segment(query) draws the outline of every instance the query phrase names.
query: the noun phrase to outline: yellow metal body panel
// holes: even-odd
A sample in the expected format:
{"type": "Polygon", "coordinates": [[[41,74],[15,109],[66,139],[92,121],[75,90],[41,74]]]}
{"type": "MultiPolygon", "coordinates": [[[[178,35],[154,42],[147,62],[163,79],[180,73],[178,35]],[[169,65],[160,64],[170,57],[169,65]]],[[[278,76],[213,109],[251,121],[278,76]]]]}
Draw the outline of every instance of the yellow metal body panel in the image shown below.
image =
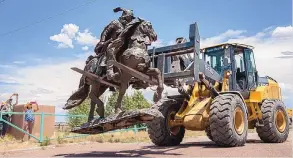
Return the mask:
{"type": "Polygon", "coordinates": [[[293,110],[291,109],[287,109],[287,112],[288,116],[292,118],[293,114],[293,110]]]}
{"type": "Polygon", "coordinates": [[[185,116],[191,111],[194,113],[193,107],[194,108],[198,110],[199,109],[198,106],[204,99],[205,98],[209,97],[209,91],[204,85],[200,85],[196,82],[193,87],[192,94],[189,101],[187,101],[188,103],[186,107],[181,107],[181,108],[176,115],[175,119],[181,119],[185,116]]]}
{"type": "Polygon", "coordinates": [[[259,104],[260,102],[261,104],[263,100],[268,99],[282,99],[281,96],[281,90],[278,84],[278,83],[275,82],[269,79],[268,81],[268,85],[258,86],[255,90],[251,91],[250,90],[250,95],[249,99],[246,99],[245,102],[247,106],[249,114],[248,119],[248,121],[251,121],[257,119],[262,119],[262,113],[259,104]]]}
{"type": "MultiPolygon", "coordinates": [[[[205,129],[206,123],[208,122],[209,114],[209,110],[210,104],[212,100],[210,95],[210,91],[204,86],[206,85],[202,85],[197,82],[193,85],[195,86],[191,86],[188,88],[193,88],[190,100],[185,100],[185,105],[181,106],[181,108],[177,113],[173,124],[179,126],[177,125],[182,125],[188,130],[201,130],[205,129]]],[[[219,86],[219,83],[217,82],[214,87],[218,90],[219,86]]]]}
{"type": "Polygon", "coordinates": [[[207,107],[211,101],[211,98],[206,98],[196,104],[193,105],[194,108],[187,112],[184,118],[183,123],[184,127],[189,130],[201,130],[205,128],[205,120],[206,122],[208,118],[208,112],[206,111],[207,107]],[[205,117],[206,115],[207,117],[205,117]]]}
{"type": "Polygon", "coordinates": [[[251,121],[257,119],[255,118],[261,119],[262,117],[262,113],[260,108],[257,102],[246,102],[247,107],[249,115],[248,117],[248,121],[251,121]]]}
{"type": "MultiPolygon", "coordinates": [[[[186,129],[191,130],[204,130],[208,122],[209,117],[210,105],[212,101],[212,99],[210,95],[210,90],[205,87],[207,86],[203,85],[202,85],[197,82],[192,86],[189,86],[189,88],[192,88],[192,93],[190,99],[191,100],[185,100],[185,101],[177,113],[175,117],[175,120],[172,121],[172,125],[176,126],[183,125],[186,129]]],[[[229,86],[228,81],[229,73],[225,73],[223,83],[220,90],[220,85],[217,81],[213,87],[218,91],[227,91],[229,90],[229,86]]]]}
{"type": "Polygon", "coordinates": [[[247,102],[254,102],[258,103],[263,101],[265,99],[281,99],[281,90],[278,84],[278,83],[275,82],[271,80],[268,80],[268,83],[270,83],[266,86],[258,86],[255,90],[250,92],[250,96],[248,100],[245,101],[247,102]]]}

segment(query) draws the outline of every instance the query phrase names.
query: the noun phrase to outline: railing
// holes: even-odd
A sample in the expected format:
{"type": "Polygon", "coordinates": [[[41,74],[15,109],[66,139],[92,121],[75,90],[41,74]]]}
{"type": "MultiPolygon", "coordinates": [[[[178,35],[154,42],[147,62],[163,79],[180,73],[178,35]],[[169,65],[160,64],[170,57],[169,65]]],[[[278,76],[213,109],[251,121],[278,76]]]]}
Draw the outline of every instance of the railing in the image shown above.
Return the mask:
{"type": "MultiPolygon", "coordinates": [[[[40,136],[38,137],[31,134],[19,127],[7,121],[2,118],[2,115],[6,114],[19,115],[23,115],[26,113],[24,112],[0,112],[0,122],[3,122],[16,129],[23,133],[28,135],[30,136],[36,140],[41,143],[48,139],[45,139],[44,136],[44,122],[45,116],[57,116],[76,117],[89,117],[86,115],[75,115],[61,114],[43,113],[45,112],[39,113],[31,113],[34,115],[39,115],[41,116],[40,121],[40,136]]],[[[145,130],[146,128],[145,126],[141,127],[137,127],[137,125],[134,125],[134,128],[121,129],[113,131],[107,132],[108,133],[123,132],[127,131],[131,131],[131,130],[135,133],[136,133],[141,129],[145,130]]],[[[61,138],[75,138],[80,137],[89,136],[89,134],[78,134],[74,135],[63,137],[61,138]]],[[[48,140],[54,140],[58,138],[48,138],[50,139],[48,140]]]]}

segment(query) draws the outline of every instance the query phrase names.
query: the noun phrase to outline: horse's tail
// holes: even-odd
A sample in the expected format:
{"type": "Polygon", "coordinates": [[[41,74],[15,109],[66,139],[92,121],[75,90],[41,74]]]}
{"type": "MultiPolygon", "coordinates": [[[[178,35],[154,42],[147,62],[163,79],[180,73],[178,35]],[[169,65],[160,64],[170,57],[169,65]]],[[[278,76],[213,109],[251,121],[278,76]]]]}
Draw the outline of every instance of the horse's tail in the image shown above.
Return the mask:
{"type": "Polygon", "coordinates": [[[85,80],[85,76],[83,75],[80,80],[79,86],[78,90],[71,95],[67,101],[67,102],[63,108],[64,109],[70,109],[79,105],[86,99],[89,93],[90,89],[90,85],[86,84],[85,80]]]}
{"type": "MultiPolygon", "coordinates": [[[[63,108],[64,109],[70,109],[79,105],[86,99],[89,93],[90,87],[90,85],[86,83],[85,77],[87,76],[82,75],[80,79],[79,86],[78,85],[78,90],[71,95],[67,101],[67,102],[63,108]]],[[[84,71],[89,71],[89,69],[88,64],[90,59],[88,57],[88,59],[84,68],[84,71]]]]}
{"type": "Polygon", "coordinates": [[[85,84],[86,85],[81,86],[78,90],[71,95],[67,101],[67,102],[63,108],[64,109],[70,109],[79,105],[87,98],[89,91],[89,85],[85,84]]]}

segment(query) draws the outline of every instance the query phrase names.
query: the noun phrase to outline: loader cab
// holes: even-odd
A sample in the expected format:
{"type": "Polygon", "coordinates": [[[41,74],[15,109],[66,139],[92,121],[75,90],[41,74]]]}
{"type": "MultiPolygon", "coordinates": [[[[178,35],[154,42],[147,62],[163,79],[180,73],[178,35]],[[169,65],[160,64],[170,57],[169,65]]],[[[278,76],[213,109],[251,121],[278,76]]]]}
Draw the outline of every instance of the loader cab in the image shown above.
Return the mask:
{"type": "Polygon", "coordinates": [[[240,90],[249,90],[247,91],[253,90],[256,88],[257,82],[257,77],[258,77],[256,68],[254,56],[252,48],[242,47],[244,46],[238,47],[240,46],[234,46],[232,52],[234,52],[234,61],[235,61],[233,70],[236,78],[236,87],[237,85],[240,86],[235,88],[240,88],[240,90]]]}
{"type": "Polygon", "coordinates": [[[243,95],[244,99],[245,98],[249,97],[249,91],[254,90],[256,87],[258,80],[258,76],[255,63],[253,51],[253,47],[247,45],[239,44],[224,44],[202,49],[204,61],[208,64],[216,71],[222,76],[225,71],[228,70],[233,71],[229,81],[230,83],[230,91],[240,91],[243,95]]]}

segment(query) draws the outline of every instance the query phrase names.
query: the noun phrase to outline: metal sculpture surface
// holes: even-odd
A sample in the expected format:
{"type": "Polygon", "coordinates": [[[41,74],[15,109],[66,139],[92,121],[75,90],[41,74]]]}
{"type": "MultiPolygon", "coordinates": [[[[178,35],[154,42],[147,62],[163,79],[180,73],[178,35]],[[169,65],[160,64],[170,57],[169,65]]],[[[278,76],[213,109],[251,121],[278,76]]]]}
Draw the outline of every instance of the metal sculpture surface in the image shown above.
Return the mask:
{"type": "Polygon", "coordinates": [[[115,72],[114,77],[120,83],[118,100],[115,109],[115,113],[121,112],[121,105],[122,99],[129,85],[128,83],[136,72],[134,70],[141,72],[146,75],[151,76],[157,79],[158,88],[155,94],[157,99],[156,98],[155,102],[162,97],[161,96],[163,89],[163,84],[161,76],[161,72],[156,68],[150,68],[150,58],[147,52],[147,46],[151,44],[152,42],[157,40],[157,36],[155,32],[152,27],[151,23],[138,18],[130,23],[114,42],[107,48],[110,49],[106,52],[112,52],[117,55],[117,59],[121,64],[110,61],[107,63],[112,64],[121,69],[119,74],[119,69],[115,72]],[[127,50],[123,51],[122,55],[119,55],[120,50],[118,49],[123,49],[123,46],[127,46],[127,50]]]}
{"type": "Polygon", "coordinates": [[[102,119],[104,116],[104,107],[103,103],[99,98],[106,90],[108,88],[119,88],[119,94],[115,108],[115,114],[122,112],[121,105],[122,99],[129,85],[132,84],[137,89],[149,87],[149,83],[158,85],[155,95],[155,103],[162,97],[163,85],[160,69],[150,68],[150,58],[147,52],[147,46],[157,40],[157,36],[150,22],[137,18],[133,18],[132,11],[119,8],[113,10],[119,10],[123,11],[122,19],[130,19],[133,20],[124,27],[114,29],[108,25],[103,32],[101,36],[105,37],[102,41],[98,43],[95,49],[97,56],[90,56],[86,62],[86,65],[84,71],[74,68],[73,70],[83,74],[80,83],[78,91],[71,95],[63,109],[70,109],[82,103],[89,94],[91,101],[91,106],[88,120],[89,122],[93,119],[95,106],[97,103],[97,113],[102,119]],[[106,38],[109,27],[116,31],[114,36],[110,36],[106,38]],[[157,80],[152,80],[153,77],[157,80]]]}

